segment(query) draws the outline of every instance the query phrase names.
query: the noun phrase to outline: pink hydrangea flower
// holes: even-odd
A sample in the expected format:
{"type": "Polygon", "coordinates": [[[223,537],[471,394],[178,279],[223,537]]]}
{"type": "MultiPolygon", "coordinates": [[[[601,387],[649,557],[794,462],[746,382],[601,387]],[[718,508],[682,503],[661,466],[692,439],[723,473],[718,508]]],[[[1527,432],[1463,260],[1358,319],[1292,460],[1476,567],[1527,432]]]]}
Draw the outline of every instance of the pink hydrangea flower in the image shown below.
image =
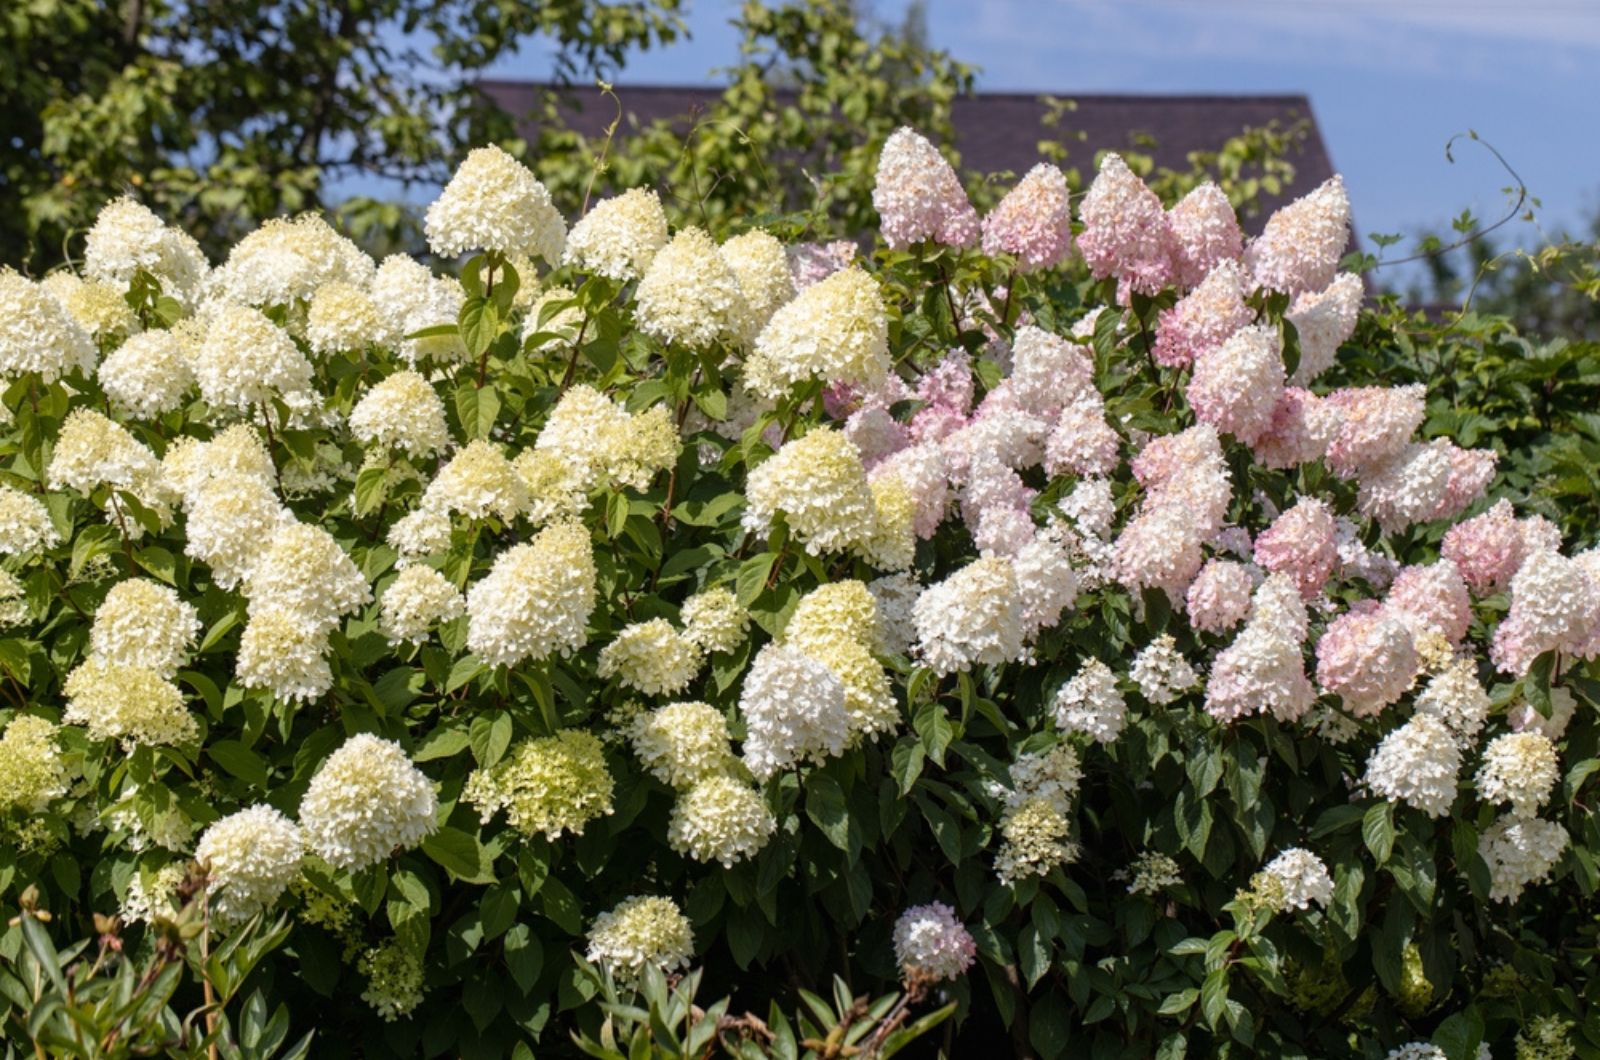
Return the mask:
{"type": "Polygon", "coordinates": [[[1379,467],[1398,457],[1425,416],[1425,387],[1417,384],[1398,388],[1368,387],[1339,390],[1328,395],[1326,400],[1342,414],[1339,432],[1328,448],[1327,461],[1330,468],[1342,477],[1357,477],[1366,469],[1379,467]]]}
{"type": "Polygon", "coordinates": [[[1511,610],[1496,630],[1491,647],[1491,659],[1501,671],[1518,677],[1525,673],[1535,658],[1548,651],[1585,652],[1600,627],[1600,584],[1591,578],[1584,564],[1544,547],[1531,552],[1511,579],[1511,610]]]}
{"type": "Polygon", "coordinates": [[[955,247],[968,247],[977,239],[980,227],[978,217],[952,167],[929,141],[911,129],[903,126],[888,138],[880,157],[872,199],[881,219],[881,233],[888,247],[898,250],[928,240],[955,247]]]}
{"type": "Polygon", "coordinates": [[[1185,603],[1191,626],[1199,632],[1218,633],[1231,629],[1243,621],[1248,613],[1254,584],[1248,568],[1244,564],[1226,559],[1213,558],[1207,561],[1188,589],[1185,603]]]}
{"type": "Polygon", "coordinates": [[[1105,475],[1114,470],[1118,463],[1120,438],[1106,420],[1103,405],[1097,397],[1080,400],[1062,409],[1054,427],[1046,442],[1044,466],[1047,473],[1053,476],[1064,473],[1076,475],[1105,475]]]}
{"type": "Polygon", "coordinates": [[[1259,287],[1295,294],[1323,289],[1332,282],[1349,237],[1350,208],[1342,180],[1337,174],[1309,194],[1281,208],[1269,218],[1262,232],[1246,249],[1245,259],[1259,287]]]}
{"type": "Polygon", "coordinates": [[[1486,511],[1452,527],[1445,533],[1440,553],[1455,564],[1468,586],[1479,593],[1491,593],[1507,587],[1525,555],[1523,530],[1509,501],[1501,500],[1486,511]]]}
{"type": "Polygon", "coordinates": [[[859,249],[855,243],[849,240],[838,240],[825,243],[812,242],[788,246],[785,251],[796,291],[802,290],[849,266],[855,258],[859,249]]]}
{"type": "Polygon", "coordinates": [[[1056,166],[1041,162],[1032,168],[983,221],[983,249],[988,255],[1010,254],[1016,258],[1019,271],[1026,272],[1059,265],[1072,249],[1069,190],[1064,176],[1056,166]]]}
{"type": "Polygon", "coordinates": [[[1386,614],[1376,601],[1363,602],[1331,623],[1316,645],[1317,681],[1325,689],[1340,696],[1349,712],[1359,717],[1373,715],[1400,699],[1412,685],[1419,668],[1419,662],[1410,631],[1405,624],[1386,614]]]}
{"type": "Polygon", "coordinates": [[[870,469],[869,482],[888,475],[896,476],[908,489],[915,501],[913,529],[918,538],[926,540],[933,537],[948,512],[950,501],[950,492],[943,454],[937,444],[921,442],[899,450],[870,469]]]}
{"type": "Polygon", "coordinates": [[[976,943],[950,906],[938,901],[907,909],[896,922],[893,933],[895,953],[903,974],[910,981],[935,982],[957,978],[968,970],[975,961],[976,943]]]}
{"type": "Polygon", "coordinates": [[[1448,450],[1451,467],[1443,498],[1431,515],[1434,520],[1452,518],[1471,505],[1483,494],[1494,475],[1498,461],[1498,454],[1490,449],[1462,449],[1451,443],[1448,450]]]}
{"type": "Polygon", "coordinates": [[[1295,583],[1303,598],[1311,600],[1321,592],[1337,561],[1336,528],[1333,516],[1325,503],[1310,497],[1302,499],[1275,519],[1271,526],[1256,538],[1254,553],[1255,561],[1269,571],[1288,575],[1295,583]]]}
{"type": "Polygon", "coordinates": [[[1101,397],[1094,384],[1092,355],[1083,346],[1033,326],[1024,326],[1017,330],[1013,344],[1013,368],[1008,382],[1019,406],[1036,415],[1053,418],[1065,407],[1084,400],[1100,401],[1101,397]]]}
{"type": "Polygon", "coordinates": [[[1251,323],[1254,315],[1245,301],[1245,279],[1238,265],[1231,261],[1224,261],[1211,271],[1198,286],[1170,308],[1162,311],[1158,320],[1156,339],[1152,352],[1157,363],[1167,367],[1187,367],[1199,358],[1216,350],[1234,333],[1251,323]]]}
{"type": "Polygon", "coordinates": [[[1233,206],[1218,186],[1208,181],[1192,190],[1168,212],[1167,219],[1172,238],[1172,255],[1175,280],[1186,289],[1195,287],[1222,262],[1239,262],[1243,253],[1243,238],[1233,206]]]}
{"type": "Polygon", "coordinates": [[[1238,330],[1218,349],[1201,357],[1196,363],[1186,393],[1198,421],[1215,426],[1217,432],[1231,434],[1247,445],[1252,443],[1271,426],[1274,411],[1284,387],[1284,373],[1278,334],[1274,328],[1251,326],[1238,330]]]}
{"type": "Polygon", "coordinates": [[[1078,247],[1095,278],[1117,277],[1122,291],[1118,294],[1124,302],[1128,291],[1153,294],[1170,282],[1172,269],[1172,238],[1160,200],[1117,153],[1107,154],[1081,205],[1080,216],[1086,228],[1079,238],[1078,247]]]}
{"type": "Polygon", "coordinates": [[[1207,685],[1205,708],[1218,721],[1229,722],[1250,714],[1269,713],[1283,721],[1298,720],[1314,704],[1316,695],[1305,673],[1301,646],[1306,633],[1307,617],[1295,585],[1282,575],[1271,575],[1255,593],[1248,622],[1233,643],[1216,656],[1207,685]]]}
{"type": "Polygon", "coordinates": [[[1452,644],[1459,643],[1467,633],[1472,620],[1471,601],[1467,586],[1455,564],[1447,558],[1433,564],[1408,566],[1402,569],[1396,577],[1383,604],[1386,613],[1407,625],[1415,638],[1430,630],[1440,633],[1452,644]]]}
{"type": "Polygon", "coordinates": [[[1338,409],[1310,391],[1297,387],[1288,387],[1280,395],[1268,427],[1256,440],[1252,448],[1257,459],[1266,467],[1276,469],[1289,469],[1321,458],[1338,432],[1342,417],[1338,409]]]}

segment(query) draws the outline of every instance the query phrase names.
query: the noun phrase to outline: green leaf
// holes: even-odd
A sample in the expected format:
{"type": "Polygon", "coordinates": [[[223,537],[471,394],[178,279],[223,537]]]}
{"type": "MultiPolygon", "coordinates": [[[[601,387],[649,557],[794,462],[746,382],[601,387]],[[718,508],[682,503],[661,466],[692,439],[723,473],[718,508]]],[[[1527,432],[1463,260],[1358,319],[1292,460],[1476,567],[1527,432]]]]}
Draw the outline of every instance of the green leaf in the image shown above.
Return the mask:
{"type": "Polygon", "coordinates": [[[386,498],[388,490],[388,468],[381,466],[364,467],[358,474],[354,489],[354,512],[359,517],[363,517],[378,509],[386,498]]]}
{"type": "Polygon", "coordinates": [[[1474,1060],[1485,1035],[1485,1024],[1475,1008],[1471,1007],[1463,1011],[1455,1013],[1443,1020],[1435,1030],[1431,1038],[1432,1044],[1443,1050],[1448,1060],[1474,1060]]]}
{"type": "Polygon", "coordinates": [[[487,350],[499,331],[500,323],[499,311],[493,303],[481,297],[465,299],[458,317],[458,326],[463,343],[472,357],[477,358],[487,350]]]}
{"type": "Polygon", "coordinates": [[[205,746],[205,753],[225,771],[258,789],[265,789],[268,785],[268,771],[265,761],[255,752],[235,740],[216,740],[205,746]]]}
{"type": "Polygon", "coordinates": [[[928,758],[943,769],[945,752],[954,736],[954,728],[944,707],[937,703],[930,702],[922,705],[917,711],[913,721],[913,727],[920,736],[928,758]]]}
{"type": "Polygon", "coordinates": [[[825,773],[814,772],[806,780],[806,814],[831,843],[842,850],[849,850],[849,814],[844,793],[837,781],[825,773]]]}
{"type": "Polygon", "coordinates": [[[1393,818],[1393,804],[1386,801],[1377,803],[1368,809],[1363,817],[1362,834],[1366,846],[1380,865],[1388,861],[1393,849],[1395,838],[1393,818]]]}
{"type": "Polygon", "coordinates": [[[746,559],[741,565],[736,576],[736,596],[741,606],[750,607],[764,590],[773,566],[778,557],[773,553],[766,553],[746,559]]]}
{"type": "Polygon", "coordinates": [[[500,408],[500,399],[495,389],[491,387],[478,388],[472,380],[464,380],[457,388],[454,396],[457,415],[462,430],[469,440],[479,440],[488,438],[500,408]]]}
{"type": "Polygon", "coordinates": [[[447,826],[442,827],[422,841],[422,849],[427,856],[460,880],[470,883],[488,883],[494,881],[491,855],[475,836],[447,826]]]}

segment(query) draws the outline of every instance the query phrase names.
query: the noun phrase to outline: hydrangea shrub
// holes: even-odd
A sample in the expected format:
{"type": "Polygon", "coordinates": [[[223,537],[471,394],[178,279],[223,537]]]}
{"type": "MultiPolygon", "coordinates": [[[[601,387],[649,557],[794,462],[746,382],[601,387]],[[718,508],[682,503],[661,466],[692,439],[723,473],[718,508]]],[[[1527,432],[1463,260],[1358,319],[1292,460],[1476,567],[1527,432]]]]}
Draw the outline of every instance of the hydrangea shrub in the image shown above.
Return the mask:
{"type": "MultiPolygon", "coordinates": [[[[316,216],[274,221],[241,238],[223,263],[129,199],[108,205],[87,238],[82,274],[0,275],[0,549],[1,903],[49,912],[58,944],[92,931],[131,951],[161,945],[162,925],[193,914],[213,945],[283,916],[255,980],[329,1051],[501,1057],[608,1040],[619,1019],[646,1038],[664,1032],[615,1000],[704,984],[754,1014],[803,991],[905,988],[848,1041],[885,1054],[915,1008],[954,1016],[940,1032],[955,1055],[1600,1056],[1592,1021],[1596,823],[1600,549],[1508,501],[1496,438],[1437,428],[1426,389],[1369,371],[1393,339],[1343,262],[1350,210],[1337,177],[1245,235],[1222,189],[1206,184],[1167,205],[1115,154],[1076,203],[1060,171],[1041,163],[982,218],[934,144],[904,128],[884,146],[872,199],[880,226],[854,243],[778,220],[739,232],[670,225],[657,190],[636,189],[564,219],[532,172],[497,148],[474,151],[426,215],[435,268],[399,254],[377,262],[316,216]]],[[[671,1004],[703,1046],[836,1056],[782,1023],[671,1004]]],[[[23,947],[14,923],[0,951],[10,968],[23,947]]],[[[9,991],[8,1031],[28,1017],[9,991]]]]}

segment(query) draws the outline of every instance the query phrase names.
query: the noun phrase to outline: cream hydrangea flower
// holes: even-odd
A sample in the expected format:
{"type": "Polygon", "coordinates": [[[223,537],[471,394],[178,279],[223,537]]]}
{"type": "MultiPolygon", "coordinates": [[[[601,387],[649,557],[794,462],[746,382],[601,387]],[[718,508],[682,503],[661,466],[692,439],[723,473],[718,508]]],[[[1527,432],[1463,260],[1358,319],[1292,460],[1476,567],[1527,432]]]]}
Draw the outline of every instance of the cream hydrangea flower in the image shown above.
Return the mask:
{"type": "Polygon", "coordinates": [[[750,620],[748,613],[739,603],[734,593],[725,588],[713,587],[696,594],[685,601],[681,613],[685,636],[699,646],[705,653],[731,652],[744,641],[750,620]]]}
{"type": "Polygon", "coordinates": [[[587,637],[587,623],[595,605],[595,567],[589,532],[577,523],[557,523],[543,529],[530,543],[514,546],[496,558],[490,573],[470,588],[466,599],[469,619],[468,648],[491,666],[510,666],[525,660],[539,661],[554,652],[569,653],[582,646],[587,637]]]}
{"type": "Polygon", "coordinates": [[[780,307],[795,296],[795,289],[784,247],[774,236],[762,229],[755,229],[727,240],[720,249],[721,256],[737,280],[747,308],[744,324],[744,341],[753,340],[780,307]]]}
{"type": "Polygon", "coordinates": [[[52,521],[47,508],[35,498],[11,486],[0,483],[0,555],[25,555],[53,547],[60,542],[60,536],[52,521]]]}
{"type": "Polygon", "coordinates": [[[553,267],[561,263],[566,237],[566,224],[553,204],[547,188],[524,165],[495,145],[472,149],[425,215],[425,231],[430,248],[443,257],[455,257],[469,251],[493,251],[540,257],[553,267]]]}
{"type": "Polygon", "coordinates": [[[526,835],[541,834],[554,841],[567,831],[580,836],[589,821],[612,813],[613,779],[607,767],[602,745],[592,733],[568,728],[552,736],[522,740],[496,765],[472,772],[463,791],[463,798],[478,809],[485,824],[501,809],[505,809],[509,826],[526,835]]]}
{"type": "Polygon", "coordinates": [[[67,793],[69,778],[65,763],[56,742],[57,726],[44,718],[31,715],[18,715],[11,719],[0,735],[0,811],[14,808],[28,814],[35,814],[44,810],[50,801],[67,793]]]}
{"type": "Polygon", "coordinates": [[[744,761],[756,778],[762,780],[803,760],[821,761],[841,754],[849,741],[851,724],[843,683],[828,667],[797,651],[772,643],[761,649],[744,678],[739,704],[747,725],[743,749],[744,761]]]}
{"type": "Polygon", "coordinates": [[[179,687],[155,672],[144,667],[120,665],[92,657],[70,672],[62,688],[68,702],[62,718],[66,723],[86,725],[91,740],[117,739],[130,751],[134,746],[191,745],[200,735],[196,720],[186,707],[179,687]]]}
{"type": "Polygon", "coordinates": [[[41,286],[56,298],[85,332],[95,340],[103,342],[138,333],[140,329],[139,320],[117,287],[92,280],[86,281],[62,268],[41,279],[41,286]]]}
{"type": "Polygon", "coordinates": [[[416,371],[402,370],[386,378],[367,391],[350,412],[349,425],[354,437],[365,444],[398,449],[413,458],[421,458],[445,448],[450,440],[442,401],[432,386],[416,371]]]}
{"type": "Polygon", "coordinates": [[[738,861],[754,857],[776,831],[776,821],[758,789],[728,774],[712,774],[701,779],[679,794],[669,821],[667,839],[672,848],[698,861],[707,862],[715,861],[728,868],[738,861]]]}
{"type": "Polygon", "coordinates": [[[646,966],[654,966],[666,974],[687,966],[694,954],[692,925],[673,900],[660,897],[633,896],[595,918],[588,934],[587,960],[606,968],[619,983],[636,983],[646,966]]]}
{"type": "Polygon", "coordinates": [[[378,268],[371,284],[370,291],[375,303],[388,321],[387,330],[400,336],[397,351],[410,364],[429,361],[450,363],[466,358],[467,350],[458,332],[454,330],[465,295],[458,281],[452,278],[434,276],[425,266],[402,253],[386,257],[378,268]],[[407,336],[441,326],[451,326],[447,334],[413,338],[407,336]]]}
{"type": "Polygon", "coordinates": [[[271,218],[234,245],[226,261],[207,276],[203,291],[211,299],[239,306],[302,306],[320,286],[340,280],[363,288],[370,284],[375,270],[372,260],[352,241],[339,233],[319,215],[309,213],[293,218],[271,218]]]}
{"type": "Polygon", "coordinates": [[[781,510],[794,536],[812,555],[855,550],[870,540],[877,527],[877,508],[857,449],[840,431],[820,426],[798,439],[785,443],[776,453],[749,473],[746,490],[746,508],[741,520],[746,530],[765,534],[781,510]]]}
{"type": "Polygon", "coordinates": [[[719,253],[716,245],[702,229],[691,227],[681,231],[656,254],[635,291],[635,322],[641,331],[662,342],[696,349],[707,347],[719,341],[739,341],[750,313],[738,280],[719,253]]]}
{"type": "Polygon", "coordinates": [[[305,337],[314,352],[325,357],[371,348],[387,348],[394,345],[400,336],[391,319],[386,316],[367,288],[344,281],[334,281],[319,287],[312,296],[307,312],[305,337]]]}
{"type": "Polygon", "coordinates": [[[602,200],[572,227],[566,246],[566,264],[624,283],[642,278],[658,251],[668,243],[668,223],[657,193],[652,189],[634,188],[618,196],[602,200]]]}
{"type": "Polygon", "coordinates": [[[165,678],[172,677],[186,661],[201,627],[195,607],[180,599],[175,590],[146,579],[128,579],[113,586],[95,613],[90,632],[90,648],[94,655],[113,664],[146,668],[165,678]]]}
{"type": "Polygon", "coordinates": [[[135,418],[151,419],[181,407],[196,381],[181,342],[172,331],[152,330],[133,335],[105,357],[98,370],[98,380],[116,408],[135,418]]]}
{"type": "Polygon", "coordinates": [[[396,849],[410,849],[435,830],[438,803],[433,784],[410,760],[397,743],[362,732],[351,737],[324,761],[312,778],[299,807],[299,820],[307,847],[335,868],[355,873],[387,859],[396,849]]]}
{"type": "Polygon", "coordinates": [[[292,521],[281,524],[251,570],[245,587],[252,614],[273,609],[295,617],[315,633],[324,634],[336,628],[342,618],[372,601],[370,586],[352,558],[327,531],[312,525],[292,521]]]}
{"type": "Polygon", "coordinates": [[[676,788],[684,788],[711,774],[726,772],[734,761],[726,719],[720,711],[703,702],[679,702],[635,715],[628,732],[632,748],[646,769],[664,783],[676,788]]]}
{"type": "Polygon", "coordinates": [[[314,407],[320,400],[312,384],[313,366],[289,336],[256,308],[235,305],[221,308],[210,322],[192,365],[202,398],[214,408],[246,416],[269,410],[274,399],[282,399],[292,410],[304,412],[314,407]]]}
{"type": "Polygon", "coordinates": [[[621,684],[649,695],[674,694],[686,688],[698,672],[703,661],[699,646],[676,630],[665,619],[658,618],[626,626],[599,653],[597,672],[602,679],[618,678],[621,684]]]}
{"type": "Polygon", "coordinates": [[[361,996],[383,1020],[391,1022],[409,1015],[422,1001],[424,992],[424,978],[421,962],[398,941],[391,941],[366,951],[358,963],[358,970],[367,977],[368,983],[361,996]]]}
{"type": "Polygon", "coordinates": [[[98,358],[98,350],[92,338],[71,315],[65,306],[44,288],[9,269],[0,269],[0,378],[10,379],[36,372],[41,381],[48,384],[75,370],[91,372],[98,358]]]}
{"type": "Polygon", "coordinates": [[[442,511],[461,513],[470,519],[479,520],[492,516],[506,523],[513,522],[528,505],[527,492],[522,480],[498,446],[490,441],[479,439],[470,442],[456,453],[428,486],[424,502],[442,511]]]}
{"type": "Polygon", "coordinates": [[[271,806],[255,805],[230,815],[212,824],[202,835],[195,850],[195,860],[205,866],[210,887],[209,909],[223,924],[239,924],[271,906],[299,874],[304,848],[298,826],[271,806]]]}
{"type": "Polygon", "coordinates": [[[380,597],[380,629],[391,643],[422,643],[435,626],[459,617],[465,613],[465,600],[454,584],[433,568],[420,565],[406,566],[380,597]]]}
{"type": "Polygon", "coordinates": [[[321,698],[332,686],[333,676],[327,655],[329,649],[328,634],[310,624],[299,614],[278,608],[255,607],[252,611],[241,637],[235,670],[236,679],[244,688],[268,690],[281,700],[311,702],[321,698]]]}
{"type": "Polygon", "coordinates": [[[883,384],[891,367],[887,343],[887,314],[877,282],[860,268],[846,268],[807,288],[776,311],[757,337],[745,369],[745,385],[757,395],[777,400],[797,383],[814,380],[872,390],[883,384]]]}

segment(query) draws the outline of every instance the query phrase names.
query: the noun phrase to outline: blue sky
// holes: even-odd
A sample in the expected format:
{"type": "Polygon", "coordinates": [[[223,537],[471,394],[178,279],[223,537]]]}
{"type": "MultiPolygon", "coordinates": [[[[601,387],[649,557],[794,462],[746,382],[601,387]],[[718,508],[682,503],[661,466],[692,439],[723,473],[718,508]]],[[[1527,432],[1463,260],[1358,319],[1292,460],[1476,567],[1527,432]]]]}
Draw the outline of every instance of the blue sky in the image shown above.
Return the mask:
{"type": "MultiPolygon", "coordinates": [[[[1443,226],[1465,207],[1487,219],[1505,211],[1507,176],[1481,147],[1465,145],[1447,162],[1444,148],[1451,135],[1473,129],[1499,149],[1543,202],[1538,224],[1551,236],[1600,208],[1600,105],[1594,81],[1600,66],[1600,0],[929,0],[931,43],[980,68],[978,88],[1046,92],[1295,92],[1308,94],[1336,167],[1344,174],[1361,232],[1414,232],[1424,225],[1443,226]]],[[[738,0],[687,0],[690,41],[635,56],[618,82],[706,84],[713,70],[736,61],[738,37],[727,21],[738,12],[738,0]]],[[[544,45],[535,41],[492,72],[499,76],[542,77],[550,68],[544,45]]],[[[885,20],[897,20],[906,0],[878,0],[873,10],[885,20]]],[[[1533,244],[1542,233],[1519,224],[1517,240],[1533,244]]]]}

